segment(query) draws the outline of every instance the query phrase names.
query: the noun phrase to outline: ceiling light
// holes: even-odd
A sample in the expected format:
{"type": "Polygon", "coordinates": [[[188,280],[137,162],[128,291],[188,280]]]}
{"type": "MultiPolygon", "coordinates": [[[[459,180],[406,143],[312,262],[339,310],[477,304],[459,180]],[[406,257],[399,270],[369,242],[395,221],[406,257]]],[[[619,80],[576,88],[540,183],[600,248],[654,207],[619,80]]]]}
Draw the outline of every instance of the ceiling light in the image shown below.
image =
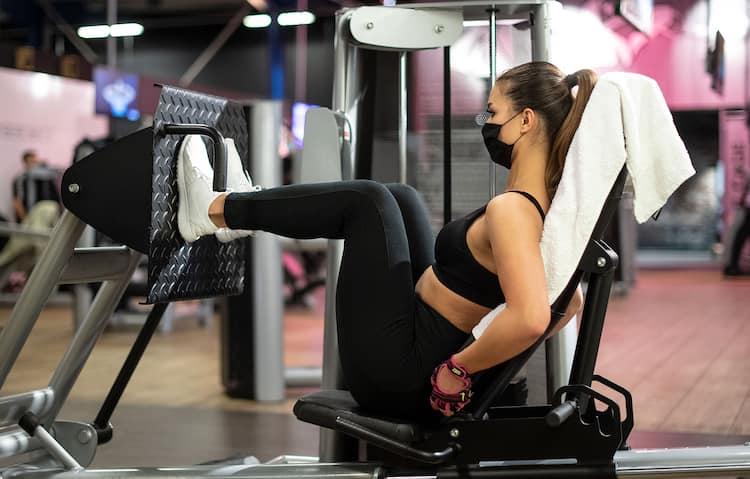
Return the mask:
{"type": "Polygon", "coordinates": [[[245,16],[243,20],[243,25],[248,28],[263,28],[267,27],[271,24],[272,20],[270,16],[266,14],[254,14],[245,16]]]}
{"type": "Polygon", "coordinates": [[[277,20],[280,26],[287,26],[308,25],[314,23],[316,18],[312,12],[306,11],[301,11],[297,12],[287,12],[279,14],[277,20]]]}
{"type": "Polygon", "coordinates": [[[111,25],[110,30],[110,35],[114,37],[134,36],[138,36],[142,34],[144,30],[144,28],[141,24],[137,23],[124,23],[122,24],[115,24],[111,25]]]}
{"type": "Polygon", "coordinates": [[[118,37],[137,36],[143,34],[144,28],[141,24],[135,23],[122,23],[124,24],[102,25],[96,25],[79,27],[77,32],[79,37],[88,39],[95,38],[105,38],[111,35],[113,37],[118,37]]]}
{"type": "Polygon", "coordinates": [[[94,38],[105,38],[109,36],[110,32],[110,27],[107,25],[96,25],[92,26],[87,26],[79,27],[77,31],[79,37],[87,39],[94,38]]]}

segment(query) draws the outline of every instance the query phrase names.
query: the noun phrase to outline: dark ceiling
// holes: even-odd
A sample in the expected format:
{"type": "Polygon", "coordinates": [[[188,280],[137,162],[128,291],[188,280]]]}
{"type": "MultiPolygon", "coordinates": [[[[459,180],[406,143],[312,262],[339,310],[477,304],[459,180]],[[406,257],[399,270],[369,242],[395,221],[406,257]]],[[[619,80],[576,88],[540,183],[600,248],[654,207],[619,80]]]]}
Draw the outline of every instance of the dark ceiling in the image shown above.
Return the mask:
{"type": "MultiPolygon", "coordinates": [[[[255,10],[246,0],[117,0],[118,22],[137,21],[148,27],[161,28],[223,24],[239,10],[243,8],[251,12],[255,10]]],[[[0,39],[26,34],[28,29],[38,28],[49,21],[49,15],[45,14],[50,8],[73,27],[90,24],[106,23],[107,0],[0,0],[0,39]]],[[[320,16],[330,16],[343,6],[376,2],[366,2],[350,0],[306,0],[307,8],[320,16]]],[[[269,7],[281,11],[297,10],[298,0],[265,0],[269,7]]]]}

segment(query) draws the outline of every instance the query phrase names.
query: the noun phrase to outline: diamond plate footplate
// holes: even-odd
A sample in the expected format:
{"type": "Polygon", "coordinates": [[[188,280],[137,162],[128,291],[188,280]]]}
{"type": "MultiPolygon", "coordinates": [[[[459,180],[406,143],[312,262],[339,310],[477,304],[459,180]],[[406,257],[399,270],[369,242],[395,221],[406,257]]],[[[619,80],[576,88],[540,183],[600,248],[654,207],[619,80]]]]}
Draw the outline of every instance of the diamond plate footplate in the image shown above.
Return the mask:
{"type": "MultiPolygon", "coordinates": [[[[183,136],[155,134],[153,148],[152,201],[151,229],[149,239],[148,292],[147,302],[152,303],[237,294],[242,292],[244,284],[245,245],[242,240],[223,244],[217,241],[213,235],[204,237],[188,245],[179,234],[177,221],[178,197],[176,172],[177,168],[177,155],[183,136]]],[[[157,132],[161,123],[202,124],[214,127],[226,138],[234,138],[240,157],[246,162],[248,151],[248,130],[246,114],[241,106],[226,99],[166,86],[162,88],[154,121],[157,132]]],[[[209,142],[209,153],[213,157],[209,142]]]]}

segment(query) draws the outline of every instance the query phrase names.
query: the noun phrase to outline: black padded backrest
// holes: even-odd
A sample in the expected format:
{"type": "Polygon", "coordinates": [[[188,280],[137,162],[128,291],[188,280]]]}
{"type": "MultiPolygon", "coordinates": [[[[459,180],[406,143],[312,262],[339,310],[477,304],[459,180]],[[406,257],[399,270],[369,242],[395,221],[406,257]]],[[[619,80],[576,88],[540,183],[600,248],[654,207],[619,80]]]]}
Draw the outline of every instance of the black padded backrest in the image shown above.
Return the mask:
{"type": "MultiPolygon", "coordinates": [[[[579,266],[561,293],[551,306],[552,316],[546,333],[522,353],[507,361],[485,371],[477,375],[474,382],[475,388],[475,397],[467,409],[474,418],[481,418],[497,398],[503,392],[540,345],[544,343],[546,335],[555,327],[562,318],[583,276],[583,271],[579,266]]],[[[627,171],[624,165],[612,187],[593,230],[589,244],[594,240],[601,239],[613,218],[618,207],[627,178],[627,171]]]]}
{"type": "MultiPolygon", "coordinates": [[[[627,168],[623,166],[604,204],[597,222],[594,227],[589,243],[594,240],[601,239],[609,226],[618,208],[619,202],[622,197],[624,188],[627,178],[627,168]]],[[[558,297],[551,307],[552,311],[563,315],[583,275],[583,271],[579,267],[575,272],[564,289],[558,297]]],[[[555,319],[553,316],[553,322],[548,329],[548,331],[556,325],[560,318],[555,319]]]]}

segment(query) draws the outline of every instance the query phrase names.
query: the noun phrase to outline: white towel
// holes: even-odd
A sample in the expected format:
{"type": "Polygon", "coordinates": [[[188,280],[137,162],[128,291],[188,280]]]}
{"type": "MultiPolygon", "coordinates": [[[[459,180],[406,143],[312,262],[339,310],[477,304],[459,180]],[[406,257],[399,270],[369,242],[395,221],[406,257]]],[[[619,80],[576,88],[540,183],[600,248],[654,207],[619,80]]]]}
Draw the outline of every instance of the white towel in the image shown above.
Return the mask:
{"type": "MultiPolygon", "coordinates": [[[[572,276],[587,245],[606,199],[622,166],[626,164],[634,186],[634,212],[637,222],[642,223],[661,207],[680,184],[695,173],[687,151],[674,125],[671,115],[657,83],[652,79],[637,73],[606,73],[600,77],[592,93],[568,152],[562,177],[546,218],[542,235],[541,246],[550,304],[555,301],[572,276]]],[[[503,307],[502,304],[486,315],[472,332],[477,339],[503,307]]]]}

